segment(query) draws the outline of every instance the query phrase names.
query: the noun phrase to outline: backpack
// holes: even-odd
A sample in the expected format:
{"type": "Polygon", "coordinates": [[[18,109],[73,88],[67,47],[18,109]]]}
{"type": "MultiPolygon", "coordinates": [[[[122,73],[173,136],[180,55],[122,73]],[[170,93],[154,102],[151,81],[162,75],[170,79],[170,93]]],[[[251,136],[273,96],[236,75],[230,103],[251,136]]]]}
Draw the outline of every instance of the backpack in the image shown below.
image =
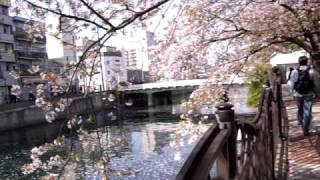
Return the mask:
{"type": "Polygon", "coordinates": [[[309,71],[310,71],[310,67],[309,67],[305,70],[300,70],[300,68],[297,68],[298,74],[298,79],[294,86],[294,89],[300,94],[307,94],[311,91],[313,90],[314,85],[312,79],[311,79],[309,71]]]}

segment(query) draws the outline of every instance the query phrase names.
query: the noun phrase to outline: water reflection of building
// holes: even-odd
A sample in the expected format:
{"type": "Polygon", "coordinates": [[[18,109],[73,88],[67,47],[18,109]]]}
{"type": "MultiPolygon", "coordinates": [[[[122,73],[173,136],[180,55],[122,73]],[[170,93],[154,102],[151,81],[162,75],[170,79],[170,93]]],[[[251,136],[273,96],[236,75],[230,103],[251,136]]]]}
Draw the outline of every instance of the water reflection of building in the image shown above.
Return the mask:
{"type": "Polygon", "coordinates": [[[141,154],[143,157],[147,157],[153,155],[154,155],[154,151],[156,142],[154,131],[154,125],[152,124],[147,124],[145,125],[141,125],[140,128],[142,128],[138,131],[135,131],[131,133],[131,139],[132,149],[132,153],[137,155],[141,154]]]}
{"type": "Polygon", "coordinates": [[[146,124],[146,128],[142,130],[142,136],[143,138],[142,151],[146,157],[147,156],[154,155],[155,153],[156,139],[155,133],[154,124],[146,124]]]}

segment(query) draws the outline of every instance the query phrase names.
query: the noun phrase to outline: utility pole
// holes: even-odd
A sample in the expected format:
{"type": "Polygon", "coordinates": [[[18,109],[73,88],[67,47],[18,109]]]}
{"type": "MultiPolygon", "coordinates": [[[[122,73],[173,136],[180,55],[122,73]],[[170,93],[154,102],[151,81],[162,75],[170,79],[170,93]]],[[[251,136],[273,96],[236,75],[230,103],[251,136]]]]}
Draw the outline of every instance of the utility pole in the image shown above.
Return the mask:
{"type": "MultiPolygon", "coordinates": [[[[102,87],[102,91],[105,91],[104,77],[103,68],[102,53],[101,55],[102,51],[101,53],[101,48],[98,49],[100,49],[99,52],[99,58],[101,65],[100,69],[101,71],[101,75],[102,87]]],[[[96,31],[98,36],[98,40],[100,38],[99,31],[99,29],[98,28],[94,28],[96,31]]]]}

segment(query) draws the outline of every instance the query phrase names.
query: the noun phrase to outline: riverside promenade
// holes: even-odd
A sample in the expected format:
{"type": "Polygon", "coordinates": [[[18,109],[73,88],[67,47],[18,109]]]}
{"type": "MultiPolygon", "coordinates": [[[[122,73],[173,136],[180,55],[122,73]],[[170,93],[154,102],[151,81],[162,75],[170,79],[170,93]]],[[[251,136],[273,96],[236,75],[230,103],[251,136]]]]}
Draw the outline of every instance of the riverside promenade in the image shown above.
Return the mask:
{"type": "Polygon", "coordinates": [[[296,116],[297,108],[294,101],[287,101],[286,103],[289,122],[289,129],[288,136],[289,134],[288,143],[288,160],[289,164],[288,177],[289,180],[320,180],[320,102],[314,103],[313,114],[313,118],[310,130],[310,136],[304,136],[301,129],[298,125],[296,116]]]}

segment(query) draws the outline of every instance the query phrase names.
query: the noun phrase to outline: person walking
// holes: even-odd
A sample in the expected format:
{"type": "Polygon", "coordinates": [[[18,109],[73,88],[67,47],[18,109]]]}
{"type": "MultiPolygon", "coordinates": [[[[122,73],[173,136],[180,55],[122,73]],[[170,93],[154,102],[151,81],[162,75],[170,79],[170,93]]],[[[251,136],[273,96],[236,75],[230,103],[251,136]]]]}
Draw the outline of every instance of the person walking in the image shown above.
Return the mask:
{"type": "Polygon", "coordinates": [[[315,70],[308,65],[308,59],[306,56],[302,56],[298,58],[299,64],[299,66],[295,69],[292,72],[289,81],[290,81],[289,85],[294,94],[295,99],[297,104],[298,110],[297,114],[298,124],[302,126],[302,129],[305,136],[309,135],[309,130],[312,118],[312,110],[313,100],[314,100],[316,96],[315,89],[316,79],[314,78],[315,70]]]}

